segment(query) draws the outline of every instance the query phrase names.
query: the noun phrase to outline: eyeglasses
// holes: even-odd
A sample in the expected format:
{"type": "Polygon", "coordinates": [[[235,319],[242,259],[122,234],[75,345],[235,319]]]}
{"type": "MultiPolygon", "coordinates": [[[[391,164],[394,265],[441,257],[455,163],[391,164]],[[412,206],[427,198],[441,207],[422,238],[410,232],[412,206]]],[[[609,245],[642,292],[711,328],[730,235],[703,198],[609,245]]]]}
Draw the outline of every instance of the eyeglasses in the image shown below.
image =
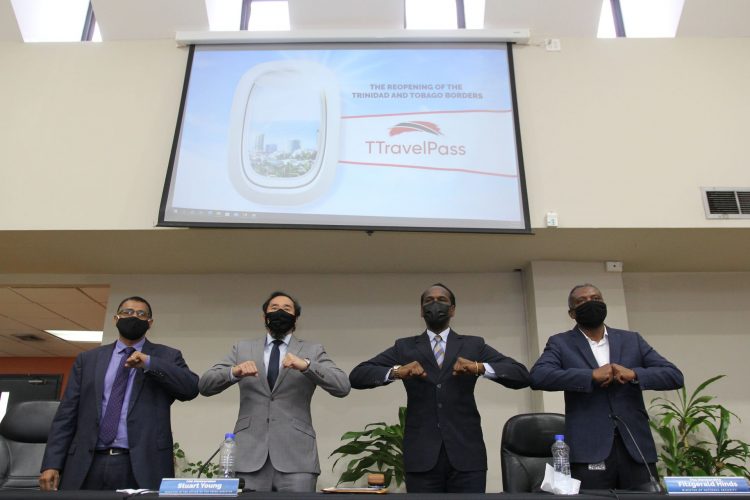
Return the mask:
{"type": "Polygon", "coordinates": [[[122,317],[130,317],[135,316],[140,319],[149,319],[149,313],[144,310],[134,310],[129,308],[127,309],[123,309],[117,312],[117,316],[122,317]]]}

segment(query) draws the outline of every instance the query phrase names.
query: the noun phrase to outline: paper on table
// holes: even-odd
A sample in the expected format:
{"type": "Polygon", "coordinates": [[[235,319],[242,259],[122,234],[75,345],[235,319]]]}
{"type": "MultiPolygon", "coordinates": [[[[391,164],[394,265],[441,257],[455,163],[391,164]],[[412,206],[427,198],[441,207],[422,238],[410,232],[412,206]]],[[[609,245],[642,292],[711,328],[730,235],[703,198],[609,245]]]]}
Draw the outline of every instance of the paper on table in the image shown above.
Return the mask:
{"type": "Polygon", "coordinates": [[[541,487],[542,490],[548,492],[561,495],[573,495],[578,494],[580,487],[580,481],[569,476],[555,471],[549,464],[546,464],[545,469],[545,476],[542,482],[541,487]]]}

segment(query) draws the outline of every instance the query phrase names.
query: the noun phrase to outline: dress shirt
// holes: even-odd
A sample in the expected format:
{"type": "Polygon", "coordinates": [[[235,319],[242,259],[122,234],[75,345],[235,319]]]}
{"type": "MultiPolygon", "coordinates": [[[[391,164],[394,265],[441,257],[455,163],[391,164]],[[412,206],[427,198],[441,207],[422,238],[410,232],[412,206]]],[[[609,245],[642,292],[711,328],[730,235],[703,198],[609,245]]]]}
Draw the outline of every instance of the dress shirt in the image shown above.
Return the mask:
{"type": "MultiPolygon", "coordinates": [[[[283,360],[287,352],[289,344],[292,335],[293,334],[289,333],[282,339],[283,343],[279,345],[279,373],[281,373],[283,360]]],[[[264,352],[264,364],[266,368],[266,372],[268,372],[268,366],[272,349],[274,345],[272,341],[277,340],[269,334],[267,334],[265,343],[264,352]]]]}
{"type": "MultiPolygon", "coordinates": [[[[441,346],[444,352],[446,352],[448,337],[450,333],[450,328],[447,328],[439,334],[441,338],[441,346]]],[[[491,366],[487,363],[482,363],[485,369],[483,376],[489,379],[493,379],[498,378],[491,366]]],[[[426,332],[429,338],[431,349],[434,350],[435,338],[437,334],[428,329],[426,332]]],[[[386,382],[392,382],[391,376],[393,369],[391,368],[386,374],[386,382]]]]}
{"type": "MultiPolygon", "coordinates": [[[[116,436],[113,442],[109,445],[105,445],[101,442],[97,442],[97,448],[103,448],[107,447],[118,448],[129,448],[127,429],[127,416],[132,388],[133,382],[137,369],[130,369],[128,375],[128,380],[116,436]]],[[[128,346],[123,343],[118,339],[114,349],[105,375],[103,396],[101,410],[101,419],[104,416],[114,382],[117,372],[120,367],[120,360],[124,351],[128,346]]],[[[145,342],[145,336],[132,346],[136,351],[141,351],[145,342]]],[[[147,371],[150,362],[150,357],[145,367],[147,371]]]]}
{"type": "MultiPolygon", "coordinates": [[[[279,359],[279,373],[281,373],[283,360],[287,352],[292,335],[290,332],[282,339],[283,343],[279,345],[279,350],[280,354],[279,359]]],[[[264,351],[264,365],[266,368],[266,374],[268,371],[268,365],[275,338],[268,334],[266,336],[264,351]]],[[[233,375],[232,371],[233,367],[229,367],[229,377],[231,382],[237,382],[239,379],[233,375]]]]}
{"type": "Polygon", "coordinates": [[[579,328],[579,332],[585,337],[592,350],[594,356],[597,362],[600,367],[610,363],[610,350],[608,340],[608,333],[605,326],[604,334],[601,340],[597,342],[591,339],[579,328]]]}

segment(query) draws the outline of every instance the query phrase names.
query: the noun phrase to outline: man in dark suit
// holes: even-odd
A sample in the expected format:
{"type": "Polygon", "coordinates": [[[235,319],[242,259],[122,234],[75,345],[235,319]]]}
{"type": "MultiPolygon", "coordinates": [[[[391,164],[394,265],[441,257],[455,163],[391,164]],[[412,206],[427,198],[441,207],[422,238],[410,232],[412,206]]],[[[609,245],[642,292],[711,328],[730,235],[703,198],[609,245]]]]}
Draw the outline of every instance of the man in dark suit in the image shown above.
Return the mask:
{"type": "Polygon", "coordinates": [[[655,465],[657,455],[642,394],[642,390],[674,390],[683,386],[683,376],[679,369],[659,354],[636,332],[615,329],[604,325],[607,309],[600,290],[591,284],[574,286],[568,297],[569,316],[577,322],[573,330],[551,336],[541,356],[531,370],[531,388],[552,391],[565,391],[566,425],[565,441],[570,447],[572,476],[580,480],[583,489],[625,489],[646,487],[652,483],[650,476],[657,477],[655,465]]]}
{"type": "Polygon", "coordinates": [[[401,379],[407,392],[406,426],[403,443],[406,487],[409,492],[453,492],[458,493],[485,492],[487,461],[479,414],[474,397],[475,382],[482,376],[514,390],[529,386],[528,371],[524,366],[487,345],[481,337],[462,335],[448,327],[455,312],[455,295],[443,284],[435,284],[426,290],[421,296],[421,314],[428,329],[420,335],[397,340],[394,346],[354,368],[350,375],[351,386],[357,389],[366,389],[386,385],[397,379],[401,379]]]}
{"type": "Polygon", "coordinates": [[[66,390],[51,427],[39,478],[41,490],[84,489],[106,490],[130,488],[158,489],[161,478],[174,476],[173,449],[170,415],[170,407],[174,400],[191,400],[198,395],[198,376],[191,372],[178,350],[146,340],[145,335],[153,323],[151,307],[144,298],[130,297],[121,302],[114,317],[120,338],[115,342],[78,355],[71,370],[66,390]]]}

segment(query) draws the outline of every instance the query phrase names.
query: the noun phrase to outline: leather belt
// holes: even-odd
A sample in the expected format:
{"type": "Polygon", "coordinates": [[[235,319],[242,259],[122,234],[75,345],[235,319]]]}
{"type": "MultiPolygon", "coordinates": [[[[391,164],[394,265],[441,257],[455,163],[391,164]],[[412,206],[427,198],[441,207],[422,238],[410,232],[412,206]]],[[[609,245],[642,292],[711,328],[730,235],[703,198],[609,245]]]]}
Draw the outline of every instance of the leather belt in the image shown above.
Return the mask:
{"type": "Polygon", "coordinates": [[[94,453],[108,455],[112,456],[129,454],[129,449],[121,448],[109,448],[105,449],[96,449],[94,453]]]}

